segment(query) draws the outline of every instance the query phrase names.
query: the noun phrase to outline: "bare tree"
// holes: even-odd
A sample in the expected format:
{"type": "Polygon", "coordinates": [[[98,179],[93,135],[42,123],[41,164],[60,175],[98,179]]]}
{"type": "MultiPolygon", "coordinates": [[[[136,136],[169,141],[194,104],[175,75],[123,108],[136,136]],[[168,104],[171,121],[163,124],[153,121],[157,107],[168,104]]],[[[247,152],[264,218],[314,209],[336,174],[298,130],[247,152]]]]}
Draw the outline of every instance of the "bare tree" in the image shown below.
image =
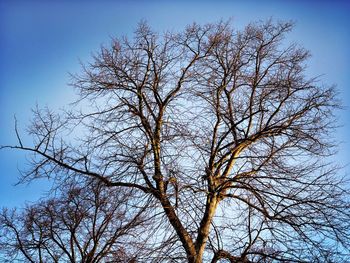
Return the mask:
{"type": "Polygon", "coordinates": [[[129,200],[130,194],[122,193],[104,189],[101,184],[95,184],[83,187],[74,185],[65,188],[60,196],[42,201],[36,204],[28,206],[22,211],[4,209],[0,215],[0,245],[2,262],[91,262],[136,262],[138,246],[134,236],[138,236],[137,231],[142,231],[143,221],[141,214],[144,209],[135,209],[135,205],[129,200]],[[135,241],[131,245],[131,240],[135,241]]]}
{"type": "Polygon", "coordinates": [[[335,152],[332,136],[335,126],[334,110],[338,105],[334,88],[322,84],[316,79],[306,77],[305,70],[308,52],[296,44],[287,45],[284,40],[293,24],[283,22],[275,23],[270,20],[263,23],[254,23],[239,31],[232,28],[228,22],[200,26],[195,23],[179,33],[166,33],[161,36],[154,32],[144,23],[140,23],[133,39],[114,39],[110,47],[102,47],[90,63],[84,66],[82,74],[72,75],[72,84],[81,96],[69,113],[61,115],[42,110],[36,110],[31,132],[34,137],[34,146],[25,146],[17,132],[19,144],[11,147],[33,152],[32,169],[24,175],[23,180],[30,180],[45,175],[60,178],[66,176],[91,177],[110,187],[136,189],[141,195],[153,197],[150,205],[155,226],[151,230],[158,235],[150,247],[149,261],[195,262],[227,260],[231,262],[342,262],[349,257],[350,224],[349,195],[344,179],[339,176],[338,169],[331,159],[335,152]],[[79,139],[67,141],[66,132],[80,134],[79,139]]]}

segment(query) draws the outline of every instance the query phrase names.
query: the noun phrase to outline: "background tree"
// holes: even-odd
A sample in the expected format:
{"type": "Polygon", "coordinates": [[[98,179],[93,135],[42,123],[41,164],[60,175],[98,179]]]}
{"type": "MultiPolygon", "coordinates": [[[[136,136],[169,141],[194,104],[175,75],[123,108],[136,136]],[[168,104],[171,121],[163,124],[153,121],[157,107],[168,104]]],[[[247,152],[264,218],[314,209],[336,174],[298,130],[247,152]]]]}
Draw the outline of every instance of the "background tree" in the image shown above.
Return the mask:
{"type": "Polygon", "coordinates": [[[154,32],[144,23],[140,23],[133,40],[114,39],[110,47],[102,47],[90,63],[84,66],[82,74],[72,75],[72,84],[81,96],[69,113],[58,115],[46,110],[36,110],[30,131],[34,138],[33,146],[25,146],[18,134],[19,145],[9,147],[33,152],[32,167],[22,179],[29,180],[45,175],[60,178],[67,176],[90,177],[110,187],[139,190],[139,194],[152,199],[139,205],[149,205],[158,238],[149,241],[149,260],[197,262],[227,260],[231,262],[269,262],[273,261],[302,262],[344,261],[349,258],[350,223],[349,196],[344,179],[339,176],[337,167],[327,158],[335,153],[332,135],[335,125],[333,111],[338,105],[334,89],[305,76],[305,63],[310,53],[295,44],[288,45],[282,40],[292,27],[291,23],[267,21],[248,25],[244,30],[236,31],[227,22],[200,26],[195,23],[179,33],[168,32],[160,36],[154,32]],[[79,139],[67,141],[66,133],[79,133],[79,139]]]}
{"type": "Polygon", "coordinates": [[[136,242],[137,231],[143,231],[144,223],[141,213],[145,209],[137,209],[130,199],[130,193],[118,193],[105,188],[99,183],[94,183],[84,187],[75,184],[66,185],[58,197],[51,198],[29,206],[20,211],[4,209],[0,215],[0,245],[2,262],[132,262],[136,262],[138,246],[141,241],[140,236],[136,242]]]}

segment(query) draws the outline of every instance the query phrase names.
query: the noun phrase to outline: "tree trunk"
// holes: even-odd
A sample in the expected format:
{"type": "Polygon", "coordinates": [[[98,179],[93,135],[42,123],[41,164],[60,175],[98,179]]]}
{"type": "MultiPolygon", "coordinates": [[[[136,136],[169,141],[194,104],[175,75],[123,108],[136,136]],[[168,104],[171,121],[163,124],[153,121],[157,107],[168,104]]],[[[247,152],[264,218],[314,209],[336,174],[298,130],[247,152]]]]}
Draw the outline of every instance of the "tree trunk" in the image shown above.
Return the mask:
{"type": "Polygon", "coordinates": [[[218,197],[214,194],[210,194],[207,196],[206,207],[205,212],[199,228],[198,234],[195,245],[196,251],[196,257],[194,261],[194,263],[201,263],[203,258],[203,254],[205,249],[209,234],[210,230],[210,226],[214,215],[215,215],[216,209],[219,202],[218,197]]]}
{"type": "Polygon", "coordinates": [[[176,213],[173,207],[166,196],[161,196],[160,199],[162,205],[166,215],[167,215],[169,221],[174,228],[180,239],[185,249],[189,263],[199,262],[200,261],[195,261],[196,255],[196,251],[195,246],[191,237],[183,226],[176,213]]]}

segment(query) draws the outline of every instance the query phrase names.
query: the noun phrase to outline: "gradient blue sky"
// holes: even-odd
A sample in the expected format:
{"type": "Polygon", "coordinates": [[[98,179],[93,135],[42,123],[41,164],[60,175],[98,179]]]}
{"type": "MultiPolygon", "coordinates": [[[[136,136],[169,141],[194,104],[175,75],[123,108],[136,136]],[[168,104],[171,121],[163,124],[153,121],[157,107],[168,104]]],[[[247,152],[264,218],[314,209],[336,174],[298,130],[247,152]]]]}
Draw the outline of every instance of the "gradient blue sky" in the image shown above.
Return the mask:
{"type": "MultiPolygon", "coordinates": [[[[41,107],[47,105],[56,109],[72,101],[75,93],[65,84],[69,81],[68,72],[80,72],[79,59],[86,62],[90,60],[92,52],[98,50],[100,44],[107,44],[112,36],[131,35],[140,19],[145,19],[157,31],[181,29],[191,22],[205,23],[232,18],[232,22],[237,28],[241,28],[251,21],[264,20],[270,18],[296,21],[296,27],[289,37],[288,41],[299,43],[312,52],[307,74],[311,76],[320,75],[323,83],[337,85],[345,110],[338,113],[339,123],[343,125],[334,136],[341,142],[339,152],[335,158],[343,164],[349,163],[350,149],[350,86],[350,1],[292,1],[219,1],[92,1],[32,1],[0,0],[0,145],[16,143],[13,117],[16,113],[20,130],[24,131],[31,114],[31,110],[37,102],[41,107]]],[[[16,206],[38,199],[48,188],[48,184],[45,180],[27,185],[14,186],[19,175],[18,168],[25,169],[25,154],[16,151],[4,150],[0,152],[0,206],[16,206]]],[[[350,170],[348,166],[344,171],[349,174],[350,170]]]]}

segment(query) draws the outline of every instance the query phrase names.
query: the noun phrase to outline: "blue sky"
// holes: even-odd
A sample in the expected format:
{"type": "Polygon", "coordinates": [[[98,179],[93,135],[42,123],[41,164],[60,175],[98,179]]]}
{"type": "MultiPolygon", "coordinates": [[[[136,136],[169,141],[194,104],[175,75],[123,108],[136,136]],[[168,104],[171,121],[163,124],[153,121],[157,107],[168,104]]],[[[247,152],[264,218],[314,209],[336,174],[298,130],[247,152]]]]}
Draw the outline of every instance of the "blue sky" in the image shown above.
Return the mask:
{"type": "MultiPolygon", "coordinates": [[[[20,130],[24,131],[31,115],[31,110],[38,102],[39,106],[47,105],[55,109],[73,101],[74,93],[66,84],[69,80],[68,72],[76,73],[80,71],[79,60],[87,62],[91,59],[91,52],[97,51],[101,44],[107,44],[112,36],[131,35],[140,19],[145,19],[156,31],[179,30],[193,22],[203,23],[214,22],[231,18],[234,27],[241,28],[251,21],[264,20],[269,18],[296,21],[296,26],[287,41],[299,43],[312,53],[307,72],[309,76],[321,75],[321,81],[326,84],[336,84],[345,109],[338,113],[339,124],[343,125],[334,136],[341,142],[337,159],[343,164],[349,163],[350,149],[350,86],[350,2],[337,0],[329,1],[295,1],[291,0],[281,1],[154,1],[38,1],[10,1],[0,0],[0,145],[15,143],[13,115],[17,116],[20,130]]],[[[44,180],[26,185],[14,186],[19,175],[18,168],[25,169],[25,154],[16,151],[2,150],[0,154],[0,207],[20,205],[27,201],[34,201],[48,189],[48,184],[44,180]]],[[[348,167],[343,171],[350,174],[348,167]]]]}

